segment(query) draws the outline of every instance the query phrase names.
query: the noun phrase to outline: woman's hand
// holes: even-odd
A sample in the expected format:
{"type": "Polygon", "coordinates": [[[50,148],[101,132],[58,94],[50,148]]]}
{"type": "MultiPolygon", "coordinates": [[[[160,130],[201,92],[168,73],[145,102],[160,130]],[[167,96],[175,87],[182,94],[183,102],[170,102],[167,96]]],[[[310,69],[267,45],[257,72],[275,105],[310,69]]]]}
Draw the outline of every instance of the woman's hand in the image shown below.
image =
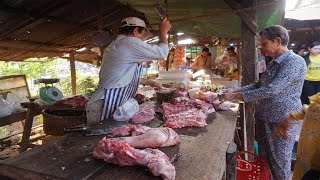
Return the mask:
{"type": "Polygon", "coordinates": [[[291,116],[287,117],[280,122],[276,127],[276,128],[273,133],[273,137],[282,136],[286,138],[288,137],[288,129],[291,127],[292,123],[293,120],[289,117],[291,116]]]}

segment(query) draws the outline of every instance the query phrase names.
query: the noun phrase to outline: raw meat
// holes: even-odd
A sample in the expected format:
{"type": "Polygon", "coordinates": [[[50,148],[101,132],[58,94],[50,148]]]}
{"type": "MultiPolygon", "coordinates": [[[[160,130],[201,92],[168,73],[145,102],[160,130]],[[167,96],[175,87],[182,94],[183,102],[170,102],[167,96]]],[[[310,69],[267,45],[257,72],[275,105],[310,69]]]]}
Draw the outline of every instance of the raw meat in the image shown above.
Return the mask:
{"type": "Polygon", "coordinates": [[[140,124],[136,125],[124,125],[120,127],[114,128],[112,131],[112,135],[115,137],[125,136],[130,135],[134,136],[139,135],[144,133],[150,129],[152,129],[149,127],[140,125],[140,124]]]}
{"type": "Polygon", "coordinates": [[[180,128],[188,126],[189,127],[203,127],[207,125],[206,121],[207,115],[201,109],[193,108],[186,111],[181,112],[172,114],[164,115],[164,122],[163,126],[167,127],[176,128],[180,128]]]}
{"type": "Polygon", "coordinates": [[[199,92],[196,96],[197,99],[204,101],[211,104],[215,104],[220,103],[218,96],[218,94],[216,93],[211,92],[207,92],[203,93],[204,92],[199,92]]]}
{"type": "Polygon", "coordinates": [[[127,143],[110,139],[103,138],[97,145],[94,149],[93,154],[94,158],[103,159],[108,163],[117,164],[120,166],[131,166],[136,165],[147,166],[153,175],[157,176],[161,176],[164,180],[173,180],[175,177],[175,172],[176,174],[175,168],[170,162],[168,156],[159,150],[155,149],[146,149],[142,150],[136,149],[132,147],[127,143]]]}
{"type": "Polygon", "coordinates": [[[125,137],[118,139],[127,143],[131,146],[137,148],[151,148],[166,147],[179,144],[181,142],[179,136],[173,129],[169,128],[152,128],[147,131],[143,134],[136,136],[125,137]]]}
{"type": "Polygon", "coordinates": [[[148,100],[147,97],[141,94],[136,94],[134,98],[138,101],[139,104],[141,104],[148,100]]]}
{"type": "Polygon", "coordinates": [[[183,97],[179,97],[174,99],[169,103],[163,103],[162,106],[164,113],[163,118],[165,127],[178,128],[189,126],[200,127],[206,126],[207,125],[206,120],[208,114],[215,111],[212,104],[210,104],[200,100],[191,100],[187,98],[183,97]]]}
{"type": "Polygon", "coordinates": [[[154,119],[155,112],[153,108],[154,107],[146,107],[142,109],[138,112],[131,118],[131,122],[136,123],[143,123],[148,122],[154,119]]]}
{"type": "Polygon", "coordinates": [[[75,96],[68,98],[57,101],[55,104],[60,104],[69,105],[75,107],[84,108],[86,103],[88,102],[89,98],[86,96],[80,95],[76,95],[78,96],[75,96]]]}

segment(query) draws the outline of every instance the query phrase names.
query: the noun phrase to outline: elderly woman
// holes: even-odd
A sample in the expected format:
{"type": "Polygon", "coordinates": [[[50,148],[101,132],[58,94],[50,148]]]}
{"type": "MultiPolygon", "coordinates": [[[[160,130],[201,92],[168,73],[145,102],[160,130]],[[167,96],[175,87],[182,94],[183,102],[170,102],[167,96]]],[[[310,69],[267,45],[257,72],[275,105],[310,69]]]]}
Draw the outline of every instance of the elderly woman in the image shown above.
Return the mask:
{"type": "Polygon", "coordinates": [[[262,73],[259,81],[241,88],[237,98],[241,98],[246,102],[256,102],[255,110],[256,128],[256,138],[259,144],[259,155],[269,164],[271,172],[272,179],[279,180],[289,180],[291,171],[291,159],[292,151],[295,139],[297,124],[293,124],[288,130],[288,139],[280,136],[272,137],[272,133],[280,122],[292,111],[299,111],[302,107],[300,97],[306,72],[306,64],[301,56],[297,55],[287,48],[289,38],[287,30],[284,27],[275,25],[267,28],[259,33],[262,48],[267,56],[273,59],[268,63],[266,72],[262,73]]]}

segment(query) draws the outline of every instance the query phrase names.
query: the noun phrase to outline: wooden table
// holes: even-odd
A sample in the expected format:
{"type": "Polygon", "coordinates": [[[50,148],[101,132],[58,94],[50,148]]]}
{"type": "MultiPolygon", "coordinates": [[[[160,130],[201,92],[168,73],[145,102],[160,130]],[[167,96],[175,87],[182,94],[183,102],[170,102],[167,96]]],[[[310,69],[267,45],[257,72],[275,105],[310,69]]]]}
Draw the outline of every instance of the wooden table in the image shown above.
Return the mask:
{"type": "Polygon", "coordinates": [[[24,126],[23,134],[21,142],[20,153],[25,151],[28,149],[29,145],[29,140],[33,123],[33,120],[34,116],[41,114],[41,113],[43,109],[58,110],[83,110],[84,112],[84,108],[74,108],[69,106],[59,105],[39,105],[33,102],[27,102],[25,103],[21,103],[21,105],[23,108],[27,108],[25,125],[24,126]]]}
{"type": "MultiPolygon", "coordinates": [[[[137,166],[125,167],[120,167],[116,165],[106,163],[102,160],[93,159],[92,153],[94,146],[103,136],[97,136],[85,137],[78,134],[71,134],[62,137],[56,140],[22,153],[15,157],[0,162],[0,173],[1,175],[17,179],[122,179],[135,179],[139,180],[150,179],[162,179],[159,177],[155,177],[148,171],[146,167],[137,166]]],[[[226,162],[226,153],[229,142],[233,141],[233,137],[236,124],[236,119],[237,115],[232,111],[221,111],[209,115],[207,120],[208,126],[201,128],[188,128],[176,129],[182,140],[180,145],[159,149],[165,152],[171,159],[175,154],[180,153],[181,155],[174,165],[176,169],[176,180],[182,180],[197,179],[206,180],[204,179],[212,180],[221,179],[225,170],[226,162]]],[[[152,127],[157,127],[162,125],[161,121],[157,119],[150,122],[146,125],[152,127]]],[[[121,122],[107,122],[113,126],[121,124],[121,122]]],[[[107,126],[105,125],[96,125],[99,126],[107,126]]]]}

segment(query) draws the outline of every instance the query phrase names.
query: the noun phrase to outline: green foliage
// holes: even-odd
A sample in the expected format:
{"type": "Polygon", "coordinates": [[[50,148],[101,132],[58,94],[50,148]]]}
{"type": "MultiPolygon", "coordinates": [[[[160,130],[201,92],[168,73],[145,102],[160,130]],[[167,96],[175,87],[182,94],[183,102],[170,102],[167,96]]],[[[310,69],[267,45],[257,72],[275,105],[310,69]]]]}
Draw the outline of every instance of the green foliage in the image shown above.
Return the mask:
{"type": "MultiPolygon", "coordinates": [[[[64,64],[68,64],[66,60],[58,59],[60,60],[55,60],[48,58],[31,58],[26,60],[27,62],[8,62],[0,61],[0,76],[13,75],[21,74],[25,74],[29,83],[34,79],[45,78],[58,78],[60,79],[59,83],[53,85],[62,91],[65,97],[72,96],[71,79],[70,71],[58,71],[58,65],[63,67],[63,60],[64,64]]],[[[97,86],[98,82],[98,78],[94,76],[82,75],[80,71],[76,73],[77,76],[77,94],[82,94],[91,95],[95,90],[97,86]]],[[[34,90],[29,86],[32,96],[36,95],[39,89],[37,86],[34,90]]]]}
{"type": "Polygon", "coordinates": [[[77,84],[77,93],[80,94],[84,94],[89,95],[93,94],[97,87],[97,79],[96,81],[93,77],[89,76],[84,76],[79,78],[78,77],[77,84]]]}
{"type": "Polygon", "coordinates": [[[51,59],[47,58],[31,58],[25,61],[33,61],[31,62],[8,62],[0,61],[0,68],[1,76],[10,75],[25,74],[27,78],[28,79],[32,79],[30,78],[37,79],[43,77],[43,76],[56,77],[58,73],[57,74],[56,69],[57,63],[51,59]]]}
{"type": "Polygon", "coordinates": [[[4,127],[0,127],[0,139],[4,138],[5,136],[6,138],[7,133],[7,129],[8,129],[5,125],[4,127]]]}

